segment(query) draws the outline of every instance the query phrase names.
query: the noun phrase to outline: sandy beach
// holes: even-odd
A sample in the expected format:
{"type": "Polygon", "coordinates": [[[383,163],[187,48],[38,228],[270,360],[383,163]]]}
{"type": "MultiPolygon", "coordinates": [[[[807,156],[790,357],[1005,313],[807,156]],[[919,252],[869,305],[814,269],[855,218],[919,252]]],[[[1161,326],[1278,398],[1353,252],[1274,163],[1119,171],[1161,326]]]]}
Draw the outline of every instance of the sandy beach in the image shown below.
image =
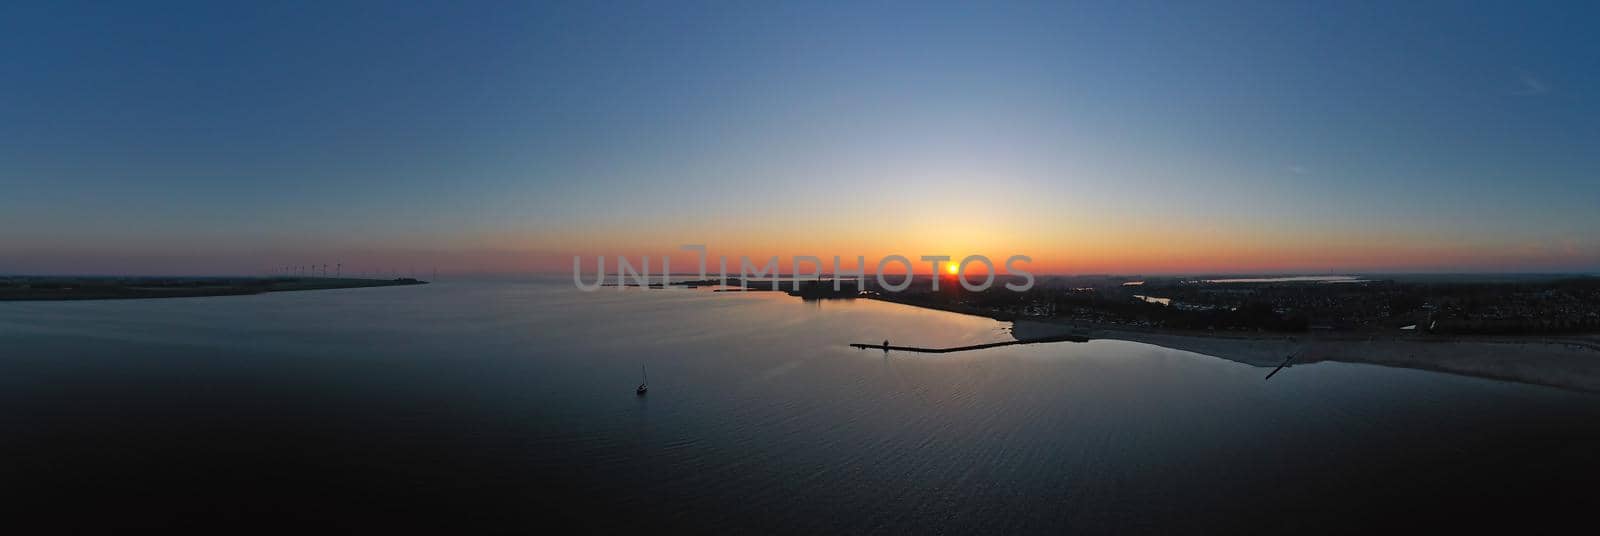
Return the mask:
{"type": "Polygon", "coordinates": [[[1067,333],[1102,339],[1128,340],[1198,353],[1262,367],[1276,367],[1289,355],[1295,355],[1295,364],[1331,361],[1372,364],[1428,370],[1595,392],[1600,392],[1600,337],[1589,335],[1562,337],[1491,337],[1475,338],[1413,334],[1401,336],[1373,336],[1300,334],[1296,335],[1186,334],[1118,329],[1050,321],[1020,320],[1013,322],[1013,335],[1020,339],[1052,336],[1067,333]]]}

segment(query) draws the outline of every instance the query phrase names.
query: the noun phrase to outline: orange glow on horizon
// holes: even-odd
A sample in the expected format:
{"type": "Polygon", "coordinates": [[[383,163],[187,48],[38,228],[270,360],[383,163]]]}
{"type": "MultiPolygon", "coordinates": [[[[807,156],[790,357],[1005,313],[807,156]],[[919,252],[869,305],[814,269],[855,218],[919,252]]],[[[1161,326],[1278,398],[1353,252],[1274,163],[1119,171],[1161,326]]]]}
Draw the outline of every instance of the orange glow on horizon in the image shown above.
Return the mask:
{"type": "MultiPolygon", "coordinates": [[[[823,271],[832,271],[833,256],[840,256],[840,271],[857,269],[857,255],[864,257],[865,271],[875,273],[881,260],[893,254],[908,258],[913,273],[928,274],[932,267],[921,256],[949,256],[941,272],[954,273],[965,256],[980,253],[992,261],[994,273],[1006,274],[1005,259],[1016,254],[1032,258],[1015,266],[1036,275],[1097,274],[1223,274],[1531,271],[1584,271],[1600,262],[1600,250],[1582,237],[1479,236],[1418,230],[1348,231],[1173,224],[1153,219],[1133,222],[1067,222],[1024,228],[999,219],[985,226],[942,228],[936,233],[862,231],[884,226],[846,227],[837,220],[823,220],[801,232],[760,226],[681,230],[663,227],[554,233],[544,229],[529,233],[481,236],[475,245],[496,251],[515,252],[521,263],[499,258],[482,266],[511,272],[523,267],[556,273],[570,273],[574,254],[583,257],[585,269],[593,270],[595,255],[608,257],[607,271],[614,270],[616,256],[663,258],[670,255],[674,272],[695,269],[696,253],[677,249],[680,244],[706,244],[709,271],[716,272],[718,256],[727,256],[729,271],[738,272],[740,256],[747,256],[758,265],[775,255],[783,272],[788,273],[793,255],[820,256],[823,271]]],[[[987,271],[982,263],[971,263],[966,273],[980,276],[987,271]]],[[[889,262],[884,273],[903,274],[906,266],[889,262]]]]}

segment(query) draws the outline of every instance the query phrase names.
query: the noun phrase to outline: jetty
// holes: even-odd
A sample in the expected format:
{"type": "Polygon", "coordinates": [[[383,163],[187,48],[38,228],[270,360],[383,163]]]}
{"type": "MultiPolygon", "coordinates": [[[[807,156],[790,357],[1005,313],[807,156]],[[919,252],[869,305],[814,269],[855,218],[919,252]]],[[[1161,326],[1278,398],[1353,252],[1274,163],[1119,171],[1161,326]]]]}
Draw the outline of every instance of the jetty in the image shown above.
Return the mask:
{"type": "Polygon", "coordinates": [[[877,349],[887,351],[900,351],[922,353],[950,353],[1014,345],[1055,342],[1088,342],[1090,338],[1076,335],[1058,335],[1052,336],[963,346],[942,348],[933,348],[876,344],[851,343],[850,346],[861,349],[877,349]]]}
{"type": "Polygon", "coordinates": [[[1267,375],[1263,380],[1268,380],[1284,368],[1288,366],[1290,362],[1294,357],[1294,354],[1289,354],[1280,365],[1267,375]]]}

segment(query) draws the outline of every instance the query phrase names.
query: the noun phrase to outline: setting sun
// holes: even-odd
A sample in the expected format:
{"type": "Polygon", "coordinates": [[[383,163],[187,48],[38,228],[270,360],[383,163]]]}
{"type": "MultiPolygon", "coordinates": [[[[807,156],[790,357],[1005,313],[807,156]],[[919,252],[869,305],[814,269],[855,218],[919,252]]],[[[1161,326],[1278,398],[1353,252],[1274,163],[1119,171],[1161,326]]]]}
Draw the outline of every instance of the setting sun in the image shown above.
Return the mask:
{"type": "Polygon", "coordinates": [[[957,274],[959,268],[957,264],[949,264],[946,268],[947,272],[952,275],[957,274]]]}

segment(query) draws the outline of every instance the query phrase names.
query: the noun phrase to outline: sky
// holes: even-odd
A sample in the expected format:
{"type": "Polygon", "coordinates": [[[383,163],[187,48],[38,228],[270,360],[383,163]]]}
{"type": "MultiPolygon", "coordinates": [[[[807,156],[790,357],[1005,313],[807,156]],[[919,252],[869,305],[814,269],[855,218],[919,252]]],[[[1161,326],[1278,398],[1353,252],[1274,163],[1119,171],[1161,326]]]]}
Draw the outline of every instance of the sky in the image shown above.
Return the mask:
{"type": "Polygon", "coordinates": [[[1600,272],[1600,41],[1592,35],[1600,10],[1594,3],[1454,2],[1116,2],[574,3],[139,3],[5,2],[0,11],[0,274],[256,274],[291,265],[340,264],[352,273],[438,269],[448,273],[570,273],[573,256],[688,256],[681,244],[706,244],[713,256],[888,256],[1029,255],[1034,273],[1600,272]]]}

